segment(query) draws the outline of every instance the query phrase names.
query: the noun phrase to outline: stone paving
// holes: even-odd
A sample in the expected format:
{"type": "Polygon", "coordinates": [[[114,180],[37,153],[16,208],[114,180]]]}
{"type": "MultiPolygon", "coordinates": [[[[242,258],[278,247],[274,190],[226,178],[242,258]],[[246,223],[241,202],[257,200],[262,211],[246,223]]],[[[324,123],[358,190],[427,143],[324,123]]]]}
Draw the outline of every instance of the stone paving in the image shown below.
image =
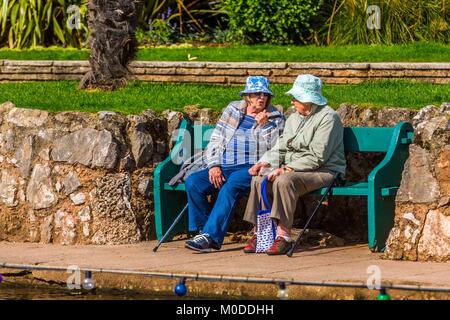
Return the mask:
{"type": "Polygon", "coordinates": [[[162,272],[185,274],[216,275],[278,279],[318,282],[326,281],[333,282],[348,282],[365,284],[369,276],[368,267],[377,266],[381,269],[382,283],[390,283],[398,285],[420,284],[426,286],[450,288],[450,263],[395,261],[381,259],[381,253],[372,253],[365,244],[312,250],[295,253],[292,258],[285,256],[268,256],[264,254],[246,254],[242,252],[243,244],[233,243],[226,243],[220,251],[204,254],[185,249],[183,240],[163,244],[155,254],[152,250],[157,241],[151,241],[133,245],[102,246],[88,245],[69,246],[29,243],[20,243],[0,242],[0,266],[5,263],[60,267],[66,268],[70,265],[77,265],[81,268],[97,268],[162,272]]]}

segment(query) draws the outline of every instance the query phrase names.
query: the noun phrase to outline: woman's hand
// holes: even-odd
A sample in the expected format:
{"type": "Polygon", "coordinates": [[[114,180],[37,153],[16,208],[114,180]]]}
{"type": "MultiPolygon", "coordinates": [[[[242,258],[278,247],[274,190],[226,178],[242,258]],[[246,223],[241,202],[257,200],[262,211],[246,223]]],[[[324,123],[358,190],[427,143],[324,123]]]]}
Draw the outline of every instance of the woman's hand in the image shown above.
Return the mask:
{"type": "Polygon", "coordinates": [[[225,181],[225,179],[222,174],[221,168],[218,166],[214,167],[212,167],[209,171],[209,179],[212,184],[219,190],[225,181]]]}
{"type": "Polygon", "coordinates": [[[255,119],[257,123],[260,127],[262,127],[268,123],[268,114],[266,110],[263,110],[255,115],[255,119]]]}
{"type": "Polygon", "coordinates": [[[267,176],[269,181],[273,182],[277,177],[285,173],[286,172],[284,168],[279,168],[273,171],[267,176]]]}
{"type": "Polygon", "coordinates": [[[254,176],[258,175],[262,168],[267,167],[271,166],[270,165],[269,163],[256,163],[248,171],[250,175],[254,176]]]}

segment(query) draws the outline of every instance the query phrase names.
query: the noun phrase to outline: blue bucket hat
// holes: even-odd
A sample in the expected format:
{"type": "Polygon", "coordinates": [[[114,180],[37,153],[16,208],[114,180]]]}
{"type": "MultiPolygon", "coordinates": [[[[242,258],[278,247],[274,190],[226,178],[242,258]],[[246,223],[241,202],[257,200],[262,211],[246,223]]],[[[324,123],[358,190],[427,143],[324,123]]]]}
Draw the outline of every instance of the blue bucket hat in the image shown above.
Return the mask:
{"type": "Polygon", "coordinates": [[[292,88],[285,94],[291,96],[303,103],[313,103],[320,106],[327,104],[327,99],[322,96],[322,83],[321,79],[312,75],[308,74],[304,74],[297,77],[292,88]]]}
{"type": "Polygon", "coordinates": [[[269,89],[269,81],[266,77],[260,76],[249,76],[246,81],[246,85],[244,90],[240,92],[240,94],[241,98],[244,94],[257,93],[266,93],[272,96],[274,96],[274,95],[269,89]]]}

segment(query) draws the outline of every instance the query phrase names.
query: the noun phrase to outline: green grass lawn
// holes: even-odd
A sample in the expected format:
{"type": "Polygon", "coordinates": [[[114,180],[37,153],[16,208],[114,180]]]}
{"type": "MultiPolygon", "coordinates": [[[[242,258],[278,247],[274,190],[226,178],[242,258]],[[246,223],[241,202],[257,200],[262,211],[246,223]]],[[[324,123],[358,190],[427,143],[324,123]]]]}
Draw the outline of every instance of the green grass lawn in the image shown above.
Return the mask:
{"type": "MultiPolygon", "coordinates": [[[[285,46],[261,45],[245,46],[241,45],[229,46],[208,46],[202,47],[182,46],[147,48],[141,48],[137,55],[137,60],[156,61],[188,61],[188,55],[196,61],[227,61],[291,62],[379,62],[392,61],[415,62],[450,62],[450,45],[423,42],[404,45],[387,46],[383,45],[355,45],[331,47],[303,46],[285,46]]],[[[0,49],[0,59],[27,60],[86,60],[89,56],[89,50],[82,50],[58,48],[48,48],[46,49],[20,50],[0,49]]]]}
{"type": "MultiPolygon", "coordinates": [[[[231,101],[240,99],[238,94],[242,86],[201,85],[197,84],[170,84],[139,82],[130,83],[128,87],[114,92],[89,92],[77,90],[78,83],[71,81],[61,81],[57,82],[40,82],[6,83],[0,84],[0,103],[11,101],[19,107],[43,109],[56,112],[65,111],[80,111],[84,112],[115,111],[127,114],[137,114],[147,109],[154,109],[157,113],[167,109],[182,110],[185,105],[197,105],[204,108],[210,108],[219,111],[231,101]]],[[[430,104],[440,105],[441,103],[450,101],[450,85],[440,85],[420,83],[415,83],[407,81],[380,81],[353,85],[325,85],[323,91],[331,106],[336,108],[342,103],[351,103],[363,106],[384,107],[402,107],[414,109],[418,109],[430,104]]],[[[290,98],[284,94],[292,85],[272,85],[271,87],[275,94],[274,104],[282,104],[286,109],[290,104],[290,98]]]]}

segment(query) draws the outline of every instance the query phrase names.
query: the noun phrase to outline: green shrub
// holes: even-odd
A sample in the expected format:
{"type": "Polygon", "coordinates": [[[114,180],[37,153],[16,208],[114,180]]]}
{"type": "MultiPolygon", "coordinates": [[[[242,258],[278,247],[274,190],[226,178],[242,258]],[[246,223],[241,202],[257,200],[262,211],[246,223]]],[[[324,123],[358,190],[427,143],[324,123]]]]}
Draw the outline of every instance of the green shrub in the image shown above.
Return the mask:
{"type": "Polygon", "coordinates": [[[235,40],[250,43],[263,43],[281,44],[306,43],[313,33],[313,21],[318,18],[323,0],[223,0],[218,4],[227,16],[230,30],[235,40]]]}
{"type": "Polygon", "coordinates": [[[138,40],[142,39],[141,44],[166,44],[186,40],[193,40],[202,39],[209,40],[209,26],[216,26],[220,23],[218,17],[221,13],[220,10],[212,7],[210,1],[206,0],[197,0],[193,1],[183,0],[149,0],[145,2],[145,6],[140,18],[140,30],[138,34],[138,40]]]}
{"type": "Polygon", "coordinates": [[[432,41],[448,43],[450,39],[450,8],[448,0],[330,0],[326,1],[331,7],[326,29],[322,33],[325,44],[403,44],[416,41],[432,41]],[[380,14],[380,29],[375,28],[369,29],[366,23],[371,15],[367,12],[370,5],[378,5],[380,14]]]}
{"type": "Polygon", "coordinates": [[[57,44],[67,46],[81,47],[85,42],[87,38],[88,29],[86,24],[87,0],[0,0],[0,46],[8,45],[11,48],[24,48],[32,46],[46,46],[57,44]],[[67,26],[67,21],[71,15],[68,10],[71,5],[75,5],[79,7],[81,21],[79,29],[72,29],[67,26]]]}
{"type": "MultiPolygon", "coordinates": [[[[55,45],[61,46],[80,47],[86,46],[89,35],[89,30],[87,22],[87,0],[0,0],[0,47],[6,46],[13,48],[45,47],[55,45]],[[66,25],[72,13],[68,9],[72,4],[80,7],[81,22],[80,29],[71,29],[66,25]]],[[[217,18],[220,14],[219,10],[211,8],[209,0],[145,0],[143,9],[139,18],[139,27],[141,31],[137,36],[145,42],[157,43],[169,43],[181,37],[177,35],[200,34],[206,34],[208,30],[208,25],[215,27],[220,23],[217,18]]]]}
{"type": "Polygon", "coordinates": [[[145,31],[142,29],[137,30],[136,35],[137,40],[140,45],[167,44],[171,43],[172,41],[174,31],[169,24],[165,21],[161,19],[156,19],[152,21],[149,30],[145,31]]]}

